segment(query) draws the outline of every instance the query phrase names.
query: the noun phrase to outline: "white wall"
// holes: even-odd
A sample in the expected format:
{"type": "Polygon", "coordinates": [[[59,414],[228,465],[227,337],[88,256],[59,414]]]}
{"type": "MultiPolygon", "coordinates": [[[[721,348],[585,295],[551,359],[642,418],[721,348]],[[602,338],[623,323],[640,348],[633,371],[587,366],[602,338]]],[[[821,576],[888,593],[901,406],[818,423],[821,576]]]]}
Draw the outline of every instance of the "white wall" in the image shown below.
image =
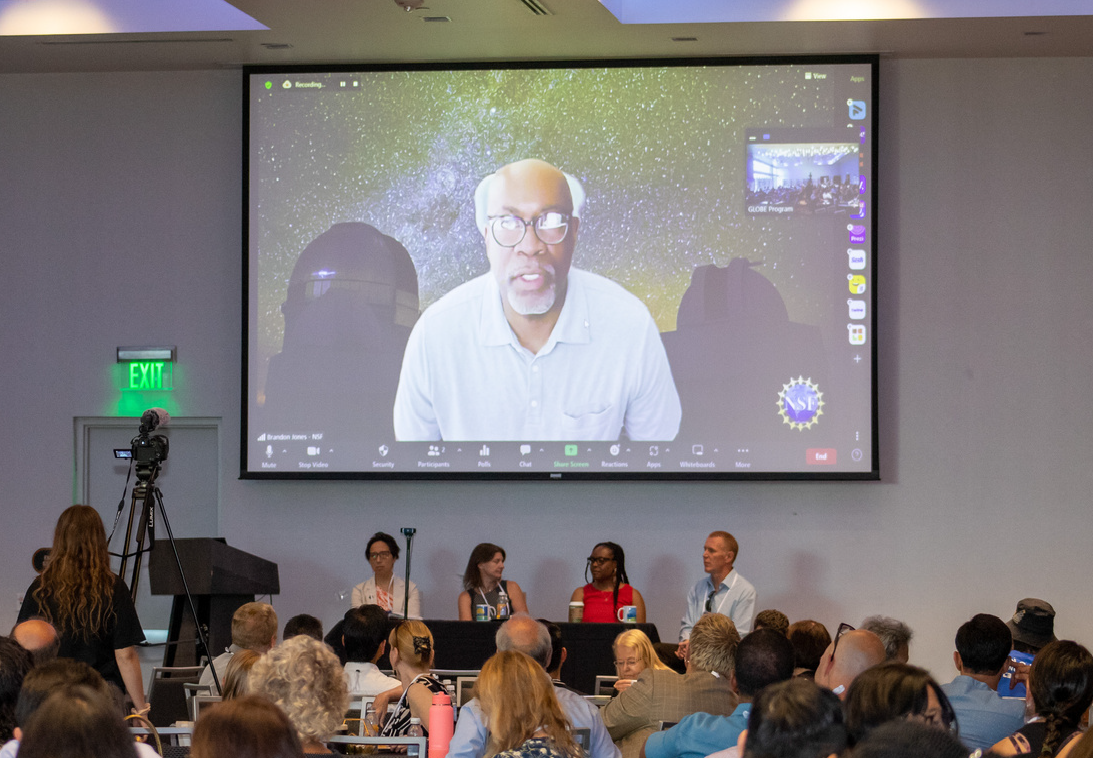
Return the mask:
{"type": "MultiPolygon", "coordinates": [[[[1093,373],[1093,254],[1093,142],[1092,58],[1070,59],[887,61],[883,63],[879,262],[882,483],[490,483],[246,482],[237,480],[240,358],[240,76],[235,72],[0,76],[0,399],[0,630],[14,622],[17,596],[31,580],[29,553],[49,541],[56,514],[72,500],[72,417],[115,413],[120,395],[108,371],[117,345],[168,343],[180,348],[174,398],[181,414],[223,417],[220,531],[232,544],[279,562],[283,587],[274,604],[283,619],[307,610],[332,623],[342,611],[335,592],[365,578],[362,539],[377,529],[419,528],[414,570],[428,616],[454,617],[459,573],[473,544],[488,539],[509,550],[507,574],[527,588],[532,612],[560,619],[592,543],[611,538],[628,549],[631,581],[644,592],[661,634],[673,636],[687,586],[699,577],[701,544],[708,530],[727,527],[743,544],[738,567],[759,589],[760,605],[835,625],[878,612],[905,619],[917,630],[911,658],[948,680],[954,629],[977,611],[1011,615],[1017,598],[1047,597],[1059,611],[1058,633],[1093,645],[1093,609],[1085,592],[1092,561],[1086,520],[1093,483],[1093,406],[1086,388],[1093,373]]],[[[160,482],[170,507],[173,484],[168,463],[160,482]]]]}

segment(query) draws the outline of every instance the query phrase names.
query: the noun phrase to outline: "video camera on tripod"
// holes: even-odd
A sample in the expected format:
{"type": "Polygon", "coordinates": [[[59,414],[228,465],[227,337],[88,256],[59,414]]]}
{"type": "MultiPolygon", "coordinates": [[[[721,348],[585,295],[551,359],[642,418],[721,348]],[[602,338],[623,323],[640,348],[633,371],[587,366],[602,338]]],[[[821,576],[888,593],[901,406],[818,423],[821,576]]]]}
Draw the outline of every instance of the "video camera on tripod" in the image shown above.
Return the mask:
{"type": "Polygon", "coordinates": [[[141,418],[138,434],[131,442],[131,456],[137,468],[137,477],[141,479],[142,467],[145,472],[150,473],[151,467],[159,465],[167,459],[169,450],[169,440],[166,436],[150,434],[156,429],[169,423],[170,417],[166,411],[160,408],[153,408],[145,411],[141,418]]]}

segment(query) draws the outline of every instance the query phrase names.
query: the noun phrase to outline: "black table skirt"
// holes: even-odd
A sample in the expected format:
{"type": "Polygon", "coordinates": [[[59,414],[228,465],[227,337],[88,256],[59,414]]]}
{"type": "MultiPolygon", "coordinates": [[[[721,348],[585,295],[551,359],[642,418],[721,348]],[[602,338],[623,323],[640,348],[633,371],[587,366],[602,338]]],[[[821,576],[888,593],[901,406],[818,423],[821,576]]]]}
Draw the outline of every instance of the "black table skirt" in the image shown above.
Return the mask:
{"type": "MultiPolygon", "coordinates": [[[[560,623],[563,644],[567,651],[567,658],[562,670],[562,679],[567,685],[588,694],[593,694],[596,675],[615,675],[612,643],[618,634],[630,628],[642,629],[654,644],[661,640],[654,624],[589,623],[560,623]]],[[[435,650],[434,667],[438,669],[480,669],[483,664],[496,650],[494,638],[500,622],[486,622],[438,620],[425,620],[433,635],[435,650]]]]}

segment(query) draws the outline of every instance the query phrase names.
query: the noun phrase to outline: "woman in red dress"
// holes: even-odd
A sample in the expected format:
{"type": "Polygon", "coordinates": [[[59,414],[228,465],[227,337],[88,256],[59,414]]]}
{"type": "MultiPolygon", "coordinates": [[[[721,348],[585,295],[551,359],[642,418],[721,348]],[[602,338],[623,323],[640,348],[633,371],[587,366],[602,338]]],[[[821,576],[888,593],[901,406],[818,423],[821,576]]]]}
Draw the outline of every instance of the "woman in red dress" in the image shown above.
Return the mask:
{"type": "Polygon", "coordinates": [[[591,582],[574,590],[570,602],[579,601],[584,603],[583,621],[597,623],[619,623],[618,612],[620,607],[632,605],[636,607],[636,623],[646,623],[645,603],[640,593],[629,584],[625,566],[625,554],[621,546],[612,542],[603,542],[596,545],[587,561],[585,576],[591,571],[591,582]]]}

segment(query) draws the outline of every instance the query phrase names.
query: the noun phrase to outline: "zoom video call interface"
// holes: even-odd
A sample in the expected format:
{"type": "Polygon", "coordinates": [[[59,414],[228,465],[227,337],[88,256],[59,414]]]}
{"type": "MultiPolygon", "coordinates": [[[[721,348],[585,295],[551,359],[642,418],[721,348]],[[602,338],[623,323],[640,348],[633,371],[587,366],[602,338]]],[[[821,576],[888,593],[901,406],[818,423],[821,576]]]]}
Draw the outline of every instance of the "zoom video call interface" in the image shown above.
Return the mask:
{"type": "Polygon", "coordinates": [[[746,478],[876,478],[875,57],[739,63],[733,60],[499,67],[246,70],[245,311],[243,477],[746,478]]]}

